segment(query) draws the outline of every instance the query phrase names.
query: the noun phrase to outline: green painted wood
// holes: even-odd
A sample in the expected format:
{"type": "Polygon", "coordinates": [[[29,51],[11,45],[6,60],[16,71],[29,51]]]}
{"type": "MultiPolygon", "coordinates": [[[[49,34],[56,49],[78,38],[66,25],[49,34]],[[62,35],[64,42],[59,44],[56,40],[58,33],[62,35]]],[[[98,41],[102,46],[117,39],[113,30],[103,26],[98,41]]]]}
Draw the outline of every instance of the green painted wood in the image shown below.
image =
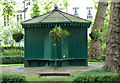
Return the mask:
{"type": "Polygon", "coordinates": [[[75,28],[69,28],[70,33],[71,33],[69,37],[69,43],[68,41],[69,45],[68,43],[69,47],[69,58],[87,58],[87,50],[85,49],[87,49],[86,45],[87,46],[86,40],[87,42],[86,38],[87,38],[86,32],[86,28],[82,27],[81,28],[77,27],[75,28]]]}
{"type": "Polygon", "coordinates": [[[43,28],[39,29],[40,28],[35,28],[33,29],[32,27],[31,29],[27,29],[25,30],[26,34],[25,40],[26,38],[25,43],[26,41],[25,46],[25,58],[44,58],[44,29],[43,28]]]}
{"type": "Polygon", "coordinates": [[[61,59],[61,49],[62,51],[61,47],[61,43],[60,41],[57,45],[57,59],[61,59]]]}
{"type": "MultiPolygon", "coordinates": [[[[55,49],[52,41],[50,40],[49,35],[49,31],[53,28],[54,28],[53,25],[49,25],[51,26],[47,28],[45,24],[44,27],[32,28],[25,28],[25,65],[23,66],[27,67],[29,66],[34,67],[49,66],[54,67],[55,63],[55,49]],[[52,28],[50,27],[52,26],[52,28]]],[[[75,25],[71,27],[66,27],[63,24],[62,28],[68,30],[70,33],[69,37],[65,38],[63,41],[58,44],[57,45],[57,66],[87,66],[88,64],[88,60],[87,62],[88,56],[87,39],[87,28],[86,26],[82,27],[75,25]]],[[[67,24],[65,25],[67,26],[67,24]]],[[[83,26],[82,24],[81,26],[83,26]]]]}
{"type": "Polygon", "coordinates": [[[51,57],[51,45],[52,47],[51,42],[52,42],[49,37],[49,31],[52,29],[45,27],[44,32],[44,58],[46,59],[50,59],[51,57]]]}

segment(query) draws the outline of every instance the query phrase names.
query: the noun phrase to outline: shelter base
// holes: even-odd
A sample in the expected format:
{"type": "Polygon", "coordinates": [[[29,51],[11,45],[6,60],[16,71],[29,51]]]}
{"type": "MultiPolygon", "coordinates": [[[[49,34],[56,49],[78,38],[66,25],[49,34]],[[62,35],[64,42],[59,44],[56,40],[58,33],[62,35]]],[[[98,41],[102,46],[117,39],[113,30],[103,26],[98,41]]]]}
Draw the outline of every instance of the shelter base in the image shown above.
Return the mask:
{"type": "MultiPolygon", "coordinates": [[[[24,63],[24,67],[40,67],[47,66],[54,67],[55,65],[55,61],[53,60],[25,60],[24,63]]],[[[70,66],[88,66],[88,60],[86,59],[76,59],[78,60],[75,59],[73,60],[58,60],[57,63],[57,67],[70,66]]]]}

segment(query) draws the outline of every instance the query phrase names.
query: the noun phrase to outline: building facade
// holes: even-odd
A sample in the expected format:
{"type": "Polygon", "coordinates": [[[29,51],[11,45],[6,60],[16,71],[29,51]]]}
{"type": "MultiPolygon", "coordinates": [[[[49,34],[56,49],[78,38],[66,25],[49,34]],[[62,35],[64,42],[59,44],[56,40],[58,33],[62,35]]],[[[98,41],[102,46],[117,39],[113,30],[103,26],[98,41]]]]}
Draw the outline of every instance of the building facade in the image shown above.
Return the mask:
{"type": "MultiPolygon", "coordinates": [[[[58,8],[67,13],[69,13],[73,15],[78,16],[84,19],[93,19],[95,18],[96,10],[94,6],[94,2],[90,0],[69,0],[69,4],[71,4],[65,8],[67,9],[58,8]]],[[[16,12],[15,15],[16,13],[16,17],[12,18],[13,22],[17,22],[21,20],[21,19],[24,20],[31,19],[31,16],[30,16],[32,5],[28,6],[27,5],[28,2],[30,2],[34,3],[35,0],[24,0],[26,1],[22,0],[17,0],[16,3],[16,4],[14,8],[16,12]],[[28,8],[27,12],[22,12],[27,6],[28,8]]],[[[8,23],[6,21],[7,16],[1,16],[0,21],[1,19],[1,25],[4,26],[8,26],[8,23]]],[[[4,2],[8,2],[10,0],[0,0],[4,2]]],[[[54,8],[53,6],[52,10],[54,8]]],[[[40,7],[41,9],[41,6],[40,7]]]]}

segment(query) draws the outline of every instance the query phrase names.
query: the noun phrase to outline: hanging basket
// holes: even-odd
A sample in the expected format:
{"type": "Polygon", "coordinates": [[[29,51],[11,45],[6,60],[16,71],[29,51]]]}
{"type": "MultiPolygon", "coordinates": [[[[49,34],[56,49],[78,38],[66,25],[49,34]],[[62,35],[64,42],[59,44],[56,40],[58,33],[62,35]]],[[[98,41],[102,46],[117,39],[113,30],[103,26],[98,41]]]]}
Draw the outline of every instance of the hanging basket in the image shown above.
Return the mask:
{"type": "Polygon", "coordinates": [[[52,40],[54,43],[58,43],[59,42],[64,38],[70,34],[67,30],[61,30],[63,29],[59,26],[58,28],[57,25],[54,29],[49,32],[49,36],[52,40]]]}
{"type": "Polygon", "coordinates": [[[12,34],[12,37],[16,42],[20,42],[21,39],[22,41],[23,37],[23,33],[19,32],[17,33],[12,34]]]}

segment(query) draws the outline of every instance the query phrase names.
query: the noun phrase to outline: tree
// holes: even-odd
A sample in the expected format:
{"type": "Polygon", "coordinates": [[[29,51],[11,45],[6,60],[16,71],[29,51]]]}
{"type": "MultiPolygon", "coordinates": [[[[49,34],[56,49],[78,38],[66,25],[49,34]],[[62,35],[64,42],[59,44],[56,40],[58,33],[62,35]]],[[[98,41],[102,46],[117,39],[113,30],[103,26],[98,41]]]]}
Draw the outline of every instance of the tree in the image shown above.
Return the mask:
{"type": "Polygon", "coordinates": [[[100,60],[101,58],[102,44],[103,38],[102,40],[102,35],[104,23],[105,18],[106,14],[106,9],[108,5],[108,2],[101,2],[101,0],[99,0],[98,7],[95,19],[95,21],[93,25],[92,31],[95,32],[95,28],[96,29],[100,30],[101,35],[99,37],[98,35],[98,40],[95,40],[91,38],[90,48],[89,49],[89,53],[88,55],[89,59],[93,58],[91,59],[96,59],[100,60]]]}
{"type": "Polygon", "coordinates": [[[31,19],[32,18],[39,16],[41,11],[39,10],[39,6],[37,4],[39,3],[36,3],[38,2],[34,3],[32,9],[32,13],[29,15],[31,15],[31,19]]]}
{"type": "MultiPolygon", "coordinates": [[[[39,16],[41,12],[41,14],[47,13],[50,12],[55,5],[56,5],[62,8],[62,9],[65,9],[65,8],[68,9],[66,8],[70,4],[68,3],[69,0],[63,0],[62,2],[61,0],[55,0],[53,1],[53,0],[35,0],[35,2],[33,3],[34,6],[33,6],[32,11],[34,11],[30,14],[32,18],[33,16],[39,16]],[[39,7],[38,4],[39,4],[39,7]],[[39,8],[40,7],[40,8],[39,8]]],[[[26,12],[28,8],[29,7],[25,8],[26,12]]]]}
{"type": "Polygon", "coordinates": [[[116,2],[118,1],[114,2],[111,2],[111,10],[110,15],[109,30],[107,40],[106,45],[107,43],[107,54],[105,62],[104,68],[109,69],[107,68],[111,69],[112,72],[116,73],[120,73],[120,1],[116,2]]]}
{"type": "Polygon", "coordinates": [[[6,16],[6,18],[7,16],[6,21],[8,24],[9,26],[10,17],[15,17],[15,16],[14,12],[15,14],[14,7],[16,3],[15,1],[11,0],[8,2],[1,2],[1,3],[3,6],[3,11],[2,16],[6,16]]]}

